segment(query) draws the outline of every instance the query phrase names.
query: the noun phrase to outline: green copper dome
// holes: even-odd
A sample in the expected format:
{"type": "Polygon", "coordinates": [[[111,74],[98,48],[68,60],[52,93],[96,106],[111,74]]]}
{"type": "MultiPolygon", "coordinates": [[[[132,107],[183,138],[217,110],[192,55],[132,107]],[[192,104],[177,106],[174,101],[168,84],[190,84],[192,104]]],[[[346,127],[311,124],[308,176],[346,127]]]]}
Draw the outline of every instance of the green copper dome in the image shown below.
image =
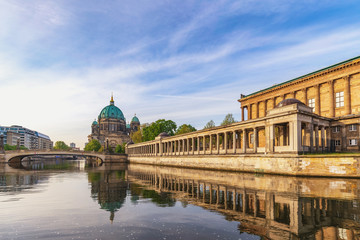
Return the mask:
{"type": "Polygon", "coordinates": [[[93,125],[97,125],[98,124],[96,120],[94,120],[92,124],[93,125]]]}
{"type": "Polygon", "coordinates": [[[131,122],[140,122],[138,118],[137,119],[136,115],[132,118],[131,122]]]}
{"type": "Polygon", "coordinates": [[[126,128],[129,129],[130,129],[130,124],[126,124],[126,128]]]}
{"type": "Polygon", "coordinates": [[[112,97],[109,105],[103,108],[99,115],[99,119],[104,118],[110,118],[121,119],[125,121],[125,120],[124,116],[122,112],[119,108],[114,105],[113,97],[112,97]]]}

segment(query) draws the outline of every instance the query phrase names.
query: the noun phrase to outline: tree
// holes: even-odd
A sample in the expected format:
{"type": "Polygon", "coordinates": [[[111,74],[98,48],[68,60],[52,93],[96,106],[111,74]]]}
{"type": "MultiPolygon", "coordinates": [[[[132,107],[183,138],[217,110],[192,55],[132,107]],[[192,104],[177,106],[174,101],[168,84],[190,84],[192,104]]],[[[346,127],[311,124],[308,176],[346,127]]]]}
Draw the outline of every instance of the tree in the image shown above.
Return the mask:
{"type": "Polygon", "coordinates": [[[235,123],[236,122],[232,114],[230,113],[226,115],[222,123],[221,122],[221,126],[227,125],[233,123],[235,123]]]}
{"type": "Polygon", "coordinates": [[[66,145],[64,141],[58,141],[55,143],[55,147],[54,145],[53,149],[60,150],[69,150],[71,149],[67,144],[66,145]]]}
{"type": "Polygon", "coordinates": [[[215,124],[213,120],[210,120],[204,127],[204,129],[212,128],[215,127],[215,124]]]}
{"type": "Polygon", "coordinates": [[[175,135],[176,135],[192,132],[198,130],[189,124],[184,124],[180,126],[179,126],[175,133],[175,135]]]}
{"type": "MultiPolygon", "coordinates": [[[[4,150],[6,151],[13,150],[17,150],[17,146],[16,145],[14,146],[6,144],[4,146],[4,150]]],[[[27,148],[23,146],[20,146],[20,150],[27,150],[27,148]]]]}
{"type": "Polygon", "coordinates": [[[176,123],[171,120],[160,119],[155,122],[151,123],[149,126],[144,128],[143,131],[143,141],[147,141],[154,140],[156,136],[158,136],[160,133],[165,132],[171,136],[172,136],[175,134],[176,128],[176,123]]]}
{"type": "Polygon", "coordinates": [[[125,147],[126,143],[122,144],[124,145],[120,145],[118,144],[115,149],[115,153],[125,153],[125,147]]]}
{"type": "Polygon", "coordinates": [[[102,146],[101,145],[99,141],[95,139],[93,139],[85,146],[84,150],[87,151],[99,151],[102,146]]]}

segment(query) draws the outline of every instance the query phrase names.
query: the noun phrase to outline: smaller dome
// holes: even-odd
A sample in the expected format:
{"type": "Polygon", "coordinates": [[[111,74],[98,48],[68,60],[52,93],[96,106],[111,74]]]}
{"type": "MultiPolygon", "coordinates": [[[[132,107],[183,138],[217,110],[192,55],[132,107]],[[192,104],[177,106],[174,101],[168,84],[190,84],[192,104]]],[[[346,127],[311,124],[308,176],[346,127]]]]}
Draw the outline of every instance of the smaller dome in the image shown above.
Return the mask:
{"type": "Polygon", "coordinates": [[[130,129],[130,124],[126,124],[126,128],[129,129],[130,129]]]}
{"type": "Polygon", "coordinates": [[[281,101],[281,102],[276,105],[276,109],[277,108],[293,104],[297,103],[298,104],[305,105],[305,104],[297,99],[291,98],[287,99],[285,99],[281,101]]]}
{"type": "Polygon", "coordinates": [[[140,122],[137,116],[136,117],[136,113],[135,115],[132,119],[131,122],[135,122],[139,123],[140,122]]]}
{"type": "Polygon", "coordinates": [[[169,133],[163,132],[159,134],[158,137],[168,137],[171,135],[167,134],[169,133]]]}
{"type": "Polygon", "coordinates": [[[97,121],[95,119],[92,124],[93,125],[98,125],[97,121]]]}

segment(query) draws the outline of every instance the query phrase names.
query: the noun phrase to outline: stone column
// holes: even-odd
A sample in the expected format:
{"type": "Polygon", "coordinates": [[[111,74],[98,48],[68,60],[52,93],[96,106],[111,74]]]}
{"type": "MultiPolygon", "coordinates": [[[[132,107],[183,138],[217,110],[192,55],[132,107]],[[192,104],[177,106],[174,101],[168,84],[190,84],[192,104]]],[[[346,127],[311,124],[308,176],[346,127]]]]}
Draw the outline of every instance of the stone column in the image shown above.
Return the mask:
{"type": "Polygon", "coordinates": [[[203,138],[203,151],[205,155],[206,153],[206,135],[204,135],[203,138]]]}
{"type": "Polygon", "coordinates": [[[275,143],[274,138],[275,132],[275,128],[274,124],[271,124],[269,127],[269,150],[270,152],[274,152],[275,148],[275,143]]]}
{"type": "Polygon", "coordinates": [[[351,114],[351,103],[350,86],[350,76],[347,76],[343,78],[345,82],[344,89],[344,103],[345,111],[345,115],[347,115],[351,114]]]}
{"type": "Polygon", "coordinates": [[[194,155],[194,151],[195,147],[194,149],[195,145],[195,139],[196,138],[192,137],[192,155],[194,155]]]}
{"type": "Polygon", "coordinates": [[[244,108],[246,107],[242,106],[241,107],[241,121],[244,121],[244,108]]]}
{"type": "Polygon", "coordinates": [[[330,150],[331,140],[331,129],[332,128],[328,127],[326,129],[326,143],[327,151],[330,152],[331,148],[330,150]]]}
{"type": "Polygon", "coordinates": [[[228,148],[227,143],[227,132],[224,132],[224,142],[225,150],[225,154],[227,154],[227,146],[228,148]]]}
{"type": "Polygon", "coordinates": [[[307,88],[305,88],[303,89],[304,97],[304,101],[305,105],[309,106],[308,105],[307,91],[307,88]]]}
{"type": "Polygon", "coordinates": [[[314,127],[313,123],[308,123],[309,127],[310,137],[310,152],[314,152],[314,127]]]}
{"type": "Polygon", "coordinates": [[[220,149],[219,138],[219,136],[220,138],[219,133],[216,134],[217,140],[216,144],[217,154],[219,154],[220,149]]]}
{"type": "Polygon", "coordinates": [[[187,155],[189,155],[190,147],[189,146],[190,142],[188,137],[187,140],[187,155]]]}
{"type": "Polygon", "coordinates": [[[265,117],[267,114],[267,100],[264,100],[264,111],[263,116],[265,117]]]}
{"type": "Polygon", "coordinates": [[[233,131],[233,152],[235,155],[236,151],[236,131],[233,131]]]}
{"type": "Polygon", "coordinates": [[[325,145],[324,147],[325,143],[325,127],[323,126],[321,126],[321,150],[323,153],[325,149],[325,145]]]}
{"type": "Polygon", "coordinates": [[[200,154],[200,139],[201,138],[197,137],[197,154],[200,154]]]}
{"type": "Polygon", "coordinates": [[[335,115],[334,100],[335,102],[334,93],[334,81],[332,80],[328,82],[329,88],[329,117],[334,117],[335,115]]]}
{"type": "Polygon", "coordinates": [[[155,147],[155,156],[159,155],[158,154],[158,144],[156,142],[155,147]]]}
{"type": "Polygon", "coordinates": [[[276,97],[274,97],[273,99],[272,97],[273,105],[273,110],[275,108],[276,104],[276,97]]]}
{"type": "Polygon", "coordinates": [[[315,147],[317,153],[319,150],[319,128],[317,124],[315,127],[315,147]]]}
{"type": "Polygon", "coordinates": [[[259,102],[257,102],[254,104],[255,110],[255,114],[254,118],[259,118],[259,102]]]}
{"type": "Polygon", "coordinates": [[[174,147],[175,155],[180,155],[180,149],[181,145],[180,144],[180,140],[175,140],[174,143],[174,147]]]}
{"type": "Polygon", "coordinates": [[[247,134],[246,129],[243,129],[243,150],[242,148],[244,154],[245,152],[246,154],[247,142],[247,134]]]}
{"type": "Polygon", "coordinates": [[[258,132],[256,127],[254,128],[253,129],[254,136],[253,151],[255,153],[257,153],[258,141],[258,132]]]}
{"type": "Polygon", "coordinates": [[[316,95],[315,100],[315,113],[318,115],[322,114],[321,113],[320,98],[320,85],[318,84],[314,86],[315,88],[316,95]]]}
{"type": "Polygon", "coordinates": [[[209,142],[209,149],[210,147],[209,151],[210,149],[210,154],[212,154],[212,134],[210,134],[209,137],[210,137],[209,142]]]}
{"type": "Polygon", "coordinates": [[[346,128],[345,126],[341,126],[341,151],[346,151],[347,149],[347,143],[348,145],[347,141],[346,132],[346,128]]]}

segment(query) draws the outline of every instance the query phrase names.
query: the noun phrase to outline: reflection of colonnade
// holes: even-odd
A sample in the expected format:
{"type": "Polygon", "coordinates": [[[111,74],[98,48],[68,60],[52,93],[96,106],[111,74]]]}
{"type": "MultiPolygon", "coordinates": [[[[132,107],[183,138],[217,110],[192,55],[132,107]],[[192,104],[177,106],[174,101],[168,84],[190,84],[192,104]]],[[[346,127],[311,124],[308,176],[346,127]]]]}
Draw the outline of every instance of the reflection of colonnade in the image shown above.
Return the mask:
{"type": "Polygon", "coordinates": [[[160,156],[220,154],[237,154],[260,153],[285,153],[318,152],[329,151],[331,138],[330,129],[330,123],[329,119],[313,114],[311,109],[295,99],[285,102],[277,108],[268,111],[268,116],[252,120],[237,123],[226,126],[207,129],[177,136],[159,136],[155,140],[127,146],[127,153],[131,156],[160,156]]]}
{"type": "Polygon", "coordinates": [[[181,178],[167,174],[162,174],[147,172],[139,172],[130,170],[128,174],[131,180],[139,181],[143,184],[150,186],[158,191],[172,192],[178,200],[186,201],[210,210],[214,210],[223,214],[229,219],[239,221],[240,223],[239,228],[240,230],[275,239],[296,239],[305,237],[307,239],[354,239],[360,236],[360,226],[356,221],[360,216],[360,212],[357,206],[360,202],[325,198],[319,197],[315,198],[301,197],[296,194],[288,194],[242,187],[237,187],[197,180],[181,178]]]}

